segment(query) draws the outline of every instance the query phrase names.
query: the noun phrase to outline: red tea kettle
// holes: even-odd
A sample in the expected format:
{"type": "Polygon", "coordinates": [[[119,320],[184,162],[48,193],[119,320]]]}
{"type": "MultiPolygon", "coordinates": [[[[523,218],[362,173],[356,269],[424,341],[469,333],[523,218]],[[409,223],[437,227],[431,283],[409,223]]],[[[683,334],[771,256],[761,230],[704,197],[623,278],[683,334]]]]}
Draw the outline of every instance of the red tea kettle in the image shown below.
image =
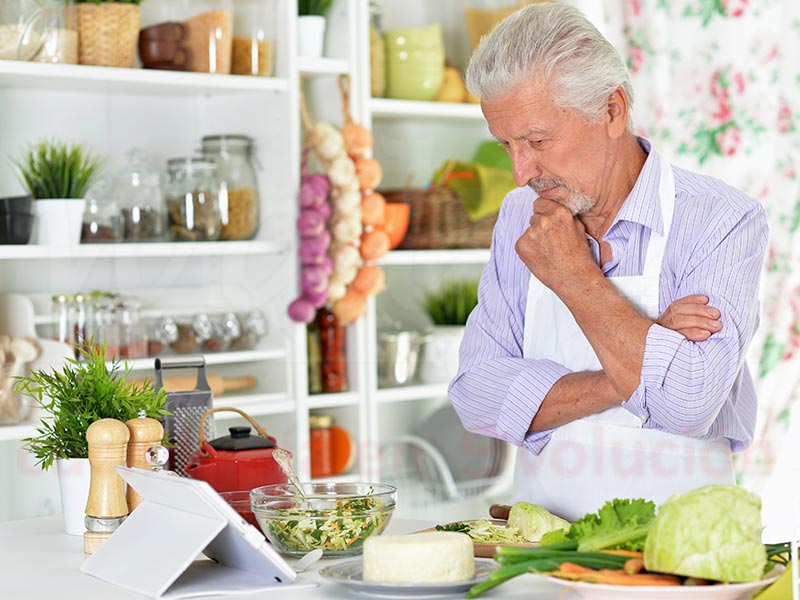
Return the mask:
{"type": "Polygon", "coordinates": [[[194,453],[185,469],[186,474],[190,477],[208,482],[217,492],[244,491],[270,484],[287,482],[287,478],[271,454],[278,447],[275,438],[268,435],[264,429],[248,415],[239,409],[228,407],[220,407],[207,410],[200,421],[199,451],[194,453]],[[206,417],[217,411],[233,411],[247,419],[257,431],[258,435],[251,435],[251,427],[229,427],[230,435],[206,442],[205,431],[206,417]]]}

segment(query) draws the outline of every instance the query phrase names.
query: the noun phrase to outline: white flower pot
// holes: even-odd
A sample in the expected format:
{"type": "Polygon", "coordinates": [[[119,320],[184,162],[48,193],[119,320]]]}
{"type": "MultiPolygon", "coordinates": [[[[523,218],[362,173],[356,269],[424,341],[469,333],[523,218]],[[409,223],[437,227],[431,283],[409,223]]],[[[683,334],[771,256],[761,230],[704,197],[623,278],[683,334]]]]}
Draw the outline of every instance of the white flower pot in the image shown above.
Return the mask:
{"type": "Polygon", "coordinates": [[[75,458],[73,459],[56,459],[56,465],[58,473],[65,532],[70,535],[83,535],[85,528],[84,524],[85,512],[89,492],[91,476],[89,458],[75,458]]]}
{"type": "Polygon", "coordinates": [[[76,245],[80,243],[83,215],[86,203],[84,199],[36,199],[34,203],[34,242],[41,245],[64,246],[76,245]]]}
{"type": "Polygon", "coordinates": [[[318,58],[323,55],[324,41],[326,25],[326,19],[322,16],[310,15],[298,16],[297,26],[298,36],[298,56],[306,58],[318,58]]]}
{"type": "Polygon", "coordinates": [[[420,379],[422,383],[447,383],[454,378],[458,370],[459,349],[465,326],[434,326],[424,347],[423,359],[420,369],[420,379]]]}

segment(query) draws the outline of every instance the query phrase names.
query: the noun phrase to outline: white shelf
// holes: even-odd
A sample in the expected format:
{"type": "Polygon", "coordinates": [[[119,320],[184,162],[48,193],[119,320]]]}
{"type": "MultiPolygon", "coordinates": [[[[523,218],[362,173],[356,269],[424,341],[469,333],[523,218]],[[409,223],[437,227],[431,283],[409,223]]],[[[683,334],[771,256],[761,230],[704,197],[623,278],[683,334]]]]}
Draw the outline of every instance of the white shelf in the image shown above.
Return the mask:
{"type": "Polygon", "coordinates": [[[350,69],[350,65],[348,61],[344,59],[328,58],[304,58],[300,57],[297,62],[298,68],[301,74],[305,76],[328,75],[335,75],[348,73],[350,69]]]}
{"type": "MultiPolygon", "coordinates": [[[[214,407],[235,407],[254,417],[259,416],[290,413],[294,412],[296,407],[294,401],[289,399],[285,393],[263,393],[260,394],[224,395],[214,399],[214,407]]],[[[215,414],[215,419],[222,420],[236,418],[242,418],[237,413],[223,411],[215,414]]]]}
{"type": "Polygon", "coordinates": [[[409,401],[432,398],[439,398],[447,396],[447,383],[441,383],[437,384],[426,384],[378,389],[376,393],[377,400],[382,403],[386,402],[409,401]]]}
{"type": "MultiPolygon", "coordinates": [[[[247,350],[204,354],[206,366],[265,361],[266,360],[276,360],[286,358],[287,353],[285,348],[258,348],[251,350],[247,350]]],[[[149,370],[154,369],[154,363],[155,357],[150,357],[146,358],[131,359],[127,361],[131,371],[149,370]]],[[[181,355],[174,354],[166,356],[161,358],[181,358],[181,355]]],[[[111,361],[105,363],[110,367],[111,361]]]]}
{"type": "Polygon", "coordinates": [[[470,120],[483,123],[484,118],[480,106],[476,104],[462,103],[432,102],[376,98],[371,98],[369,104],[373,119],[386,119],[416,117],[423,118],[470,120]]]}
{"type": "Polygon", "coordinates": [[[227,241],[219,242],[124,243],[110,244],[83,244],[62,247],[31,244],[25,245],[0,245],[0,259],[75,259],[98,258],[163,258],[254,255],[271,254],[278,254],[287,250],[287,245],[268,241],[227,241]]]}
{"type": "Polygon", "coordinates": [[[382,266],[417,265],[443,265],[468,264],[485,265],[489,259],[489,249],[463,249],[461,250],[396,250],[388,253],[379,261],[382,266]]]}
{"type": "Polygon", "coordinates": [[[0,441],[18,441],[22,439],[36,435],[36,429],[34,424],[22,424],[20,425],[0,426],[0,441]]]}
{"type": "Polygon", "coordinates": [[[345,392],[343,393],[315,394],[308,397],[308,408],[312,410],[314,409],[333,408],[345,406],[350,406],[358,404],[361,396],[356,392],[345,392]]]}
{"type": "Polygon", "coordinates": [[[84,92],[98,91],[147,94],[191,94],[281,92],[288,90],[288,81],[283,78],[209,74],[132,68],[120,68],[38,63],[6,60],[0,62],[0,87],[56,90],[72,90],[84,92]]]}

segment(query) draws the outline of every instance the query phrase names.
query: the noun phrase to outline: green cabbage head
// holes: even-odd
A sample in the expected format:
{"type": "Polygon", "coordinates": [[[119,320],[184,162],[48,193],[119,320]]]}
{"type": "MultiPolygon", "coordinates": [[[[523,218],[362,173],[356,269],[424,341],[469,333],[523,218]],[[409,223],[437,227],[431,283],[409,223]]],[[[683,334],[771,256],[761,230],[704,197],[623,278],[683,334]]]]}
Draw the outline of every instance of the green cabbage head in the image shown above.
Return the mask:
{"type": "Polygon", "coordinates": [[[762,542],[761,500],[757,495],[736,486],[710,485],[684,494],[674,495],[659,508],[646,539],[644,553],[646,570],[728,582],[746,582],[758,580],[763,576],[767,559],[765,547],[762,542]]]}
{"type": "Polygon", "coordinates": [[[526,502],[516,502],[510,510],[507,523],[509,528],[516,528],[524,539],[531,542],[538,542],[543,534],[558,529],[570,529],[570,523],[552,514],[543,507],[526,502]]]}

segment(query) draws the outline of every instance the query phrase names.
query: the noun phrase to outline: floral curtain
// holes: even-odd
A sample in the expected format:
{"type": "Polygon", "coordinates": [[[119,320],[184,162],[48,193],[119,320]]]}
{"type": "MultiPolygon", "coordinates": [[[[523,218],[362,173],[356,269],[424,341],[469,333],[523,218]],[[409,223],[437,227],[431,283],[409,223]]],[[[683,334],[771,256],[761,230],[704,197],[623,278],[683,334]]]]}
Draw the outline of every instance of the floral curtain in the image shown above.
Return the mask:
{"type": "Polygon", "coordinates": [[[749,451],[736,457],[740,483],[757,491],[763,488],[785,443],[792,411],[800,412],[800,122],[800,3],[796,0],[605,0],[607,33],[629,61],[636,97],[634,114],[639,132],[652,140],[671,162],[692,170],[715,176],[761,200],[770,220],[770,248],[762,280],[762,319],[748,358],[755,379],[760,403],[755,442],[749,451]]]}

